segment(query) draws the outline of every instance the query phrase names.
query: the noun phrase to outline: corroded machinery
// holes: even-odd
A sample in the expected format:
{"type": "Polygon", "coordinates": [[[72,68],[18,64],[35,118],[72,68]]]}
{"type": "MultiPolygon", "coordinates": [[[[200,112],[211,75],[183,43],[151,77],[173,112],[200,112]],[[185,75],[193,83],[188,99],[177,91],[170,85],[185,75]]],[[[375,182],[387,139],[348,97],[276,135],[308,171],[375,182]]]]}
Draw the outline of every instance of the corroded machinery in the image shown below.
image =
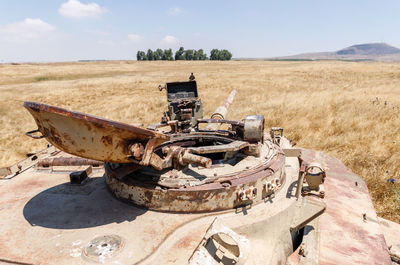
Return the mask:
{"type": "Polygon", "coordinates": [[[0,201],[0,233],[13,239],[0,241],[0,263],[82,264],[101,263],[114,264],[387,264],[396,259],[398,244],[387,236],[396,234],[397,225],[377,218],[364,182],[337,160],[320,152],[296,148],[284,137],[282,128],[273,127],[265,133],[263,115],[250,115],[241,120],[227,120],[228,109],[236,94],[234,89],[209,118],[203,118],[203,106],[198,94],[197,83],[192,75],[189,81],[168,83],[159,87],[160,91],[166,90],[168,106],[159,123],[146,126],[118,122],[35,102],[25,102],[24,106],[31,114],[39,128],[26,134],[34,138],[44,138],[51,144],[47,149],[29,155],[27,159],[15,165],[0,170],[4,182],[0,182],[0,193],[5,194],[0,201]],[[392,243],[389,251],[382,231],[386,231],[385,238],[392,243]]]}
{"type": "Polygon", "coordinates": [[[77,156],[105,162],[106,181],[109,188],[116,196],[153,210],[177,212],[203,212],[232,209],[258,203],[279,190],[285,181],[285,174],[284,170],[285,158],[278,136],[264,136],[264,117],[260,115],[247,116],[243,121],[234,121],[225,119],[230,104],[236,94],[235,90],[231,92],[225,103],[216,109],[209,120],[203,118],[202,101],[198,98],[197,81],[193,81],[168,83],[163,87],[167,90],[168,110],[163,115],[160,123],[151,125],[146,128],[109,121],[88,115],[33,102],[25,102],[24,106],[30,111],[38,126],[38,130],[42,135],[33,137],[46,137],[51,144],[64,151],[77,156]],[[230,126],[225,130],[219,129],[222,124],[230,126]]]}

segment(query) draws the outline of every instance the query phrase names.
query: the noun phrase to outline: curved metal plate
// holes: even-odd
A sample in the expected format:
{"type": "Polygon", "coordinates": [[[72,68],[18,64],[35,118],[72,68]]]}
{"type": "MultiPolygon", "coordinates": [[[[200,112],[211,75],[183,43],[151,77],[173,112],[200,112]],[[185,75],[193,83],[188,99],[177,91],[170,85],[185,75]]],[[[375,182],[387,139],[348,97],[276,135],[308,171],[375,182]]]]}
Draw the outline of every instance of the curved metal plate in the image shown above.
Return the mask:
{"type": "Polygon", "coordinates": [[[129,150],[129,146],[134,143],[141,143],[144,147],[150,139],[154,139],[157,145],[169,140],[169,136],[143,128],[123,123],[100,118],[95,116],[77,112],[70,111],[65,109],[43,104],[26,101],[24,106],[31,114],[34,118],[39,130],[51,144],[64,151],[71,154],[86,158],[108,162],[124,163],[133,162],[129,158],[130,154],[129,150]]]}
{"type": "Polygon", "coordinates": [[[285,156],[278,152],[269,162],[265,162],[255,169],[244,172],[240,171],[233,176],[196,186],[186,185],[176,188],[163,189],[154,182],[150,182],[150,177],[146,182],[142,181],[133,174],[127,177],[123,168],[129,165],[122,165],[118,169],[114,169],[109,163],[105,163],[105,176],[107,185],[109,189],[116,197],[132,203],[136,205],[156,211],[195,213],[227,210],[235,208],[245,207],[251,204],[254,205],[267,199],[270,195],[279,193],[286,182],[285,165],[285,156]],[[272,190],[267,190],[267,182],[276,182],[277,178],[282,185],[277,186],[272,190]],[[242,192],[249,195],[255,190],[252,198],[241,199],[239,195],[242,192]],[[117,177],[121,171],[125,178],[117,177]]]}

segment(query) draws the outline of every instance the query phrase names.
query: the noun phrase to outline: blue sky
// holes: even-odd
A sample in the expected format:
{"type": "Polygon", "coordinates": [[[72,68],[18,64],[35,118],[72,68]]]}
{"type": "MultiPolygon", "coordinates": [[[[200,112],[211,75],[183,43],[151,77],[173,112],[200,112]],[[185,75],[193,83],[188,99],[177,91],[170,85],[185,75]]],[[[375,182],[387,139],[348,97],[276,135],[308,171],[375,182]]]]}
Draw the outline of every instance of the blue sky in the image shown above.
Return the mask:
{"type": "Polygon", "coordinates": [[[145,1],[65,0],[18,0],[10,1],[0,0],[0,62],[21,61],[67,61],[83,59],[135,59],[137,50],[143,50],[159,48],[172,48],[174,51],[181,46],[193,49],[204,48],[208,53],[212,48],[229,49],[235,57],[268,57],[289,55],[306,52],[333,51],[355,44],[374,42],[384,42],[400,48],[400,1],[371,1],[367,0],[347,1],[308,0],[298,1],[145,1]]]}

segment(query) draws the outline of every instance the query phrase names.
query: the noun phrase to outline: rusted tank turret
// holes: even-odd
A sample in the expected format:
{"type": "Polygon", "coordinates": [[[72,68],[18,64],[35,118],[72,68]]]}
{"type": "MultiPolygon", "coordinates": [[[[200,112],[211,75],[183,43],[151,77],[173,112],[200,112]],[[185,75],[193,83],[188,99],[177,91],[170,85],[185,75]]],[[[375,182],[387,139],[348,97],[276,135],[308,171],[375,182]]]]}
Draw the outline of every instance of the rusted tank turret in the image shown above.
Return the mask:
{"type": "MultiPolygon", "coordinates": [[[[203,106],[197,88],[197,82],[192,74],[189,81],[168,83],[158,88],[167,93],[167,109],[162,116],[160,122],[146,127],[118,122],[35,102],[25,102],[24,106],[34,118],[38,128],[27,133],[29,137],[46,139],[50,144],[47,148],[30,156],[16,165],[0,170],[3,179],[0,183],[0,214],[2,239],[0,243],[0,262],[16,264],[88,264],[98,263],[113,264],[389,264],[396,259],[398,243],[387,237],[393,247],[389,253],[380,225],[364,182],[337,160],[320,152],[293,147],[278,126],[265,131],[264,116],[253,113],[240,120],[228,120],[228,112],[237,92],[233,90],[209,118],[203,118],[203,106]]],[[[386,221],[384,232],[393,235],[397,225],[386,221]]]]}

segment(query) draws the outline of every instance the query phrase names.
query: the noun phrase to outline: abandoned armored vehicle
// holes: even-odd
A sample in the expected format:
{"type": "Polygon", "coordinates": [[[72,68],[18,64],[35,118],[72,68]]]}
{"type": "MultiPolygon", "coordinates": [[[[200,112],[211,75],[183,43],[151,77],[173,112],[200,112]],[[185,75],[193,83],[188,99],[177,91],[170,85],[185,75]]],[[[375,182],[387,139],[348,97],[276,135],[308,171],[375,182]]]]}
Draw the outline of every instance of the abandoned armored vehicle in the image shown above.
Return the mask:
{"type": "Polygon", "coordinates": [[[344,166],[340,161],[321,152],[294,147],[284,135],[282,127],[265,130],[263,115],[250,115],[241,120],[227,120],[228,109],[237,92],[233,90],[224,103],[208,118],[203,118],[203,108],[193,74],[190,81],[168,83],[158,89],[166,90],[168,106],[159,123],[146,126],[118,122],[35,102],[25,102],[24,106],[34,118],[38,128],[27,133],[29,137],[46,139],[49,143],[47,149],[29,154],[26,159],[10,167],[1,169],[0,197],[0,263],[11,264],[289,264],[391,264],[399,259],[399,225],[377,217],[364,181],[344,166]]]}

